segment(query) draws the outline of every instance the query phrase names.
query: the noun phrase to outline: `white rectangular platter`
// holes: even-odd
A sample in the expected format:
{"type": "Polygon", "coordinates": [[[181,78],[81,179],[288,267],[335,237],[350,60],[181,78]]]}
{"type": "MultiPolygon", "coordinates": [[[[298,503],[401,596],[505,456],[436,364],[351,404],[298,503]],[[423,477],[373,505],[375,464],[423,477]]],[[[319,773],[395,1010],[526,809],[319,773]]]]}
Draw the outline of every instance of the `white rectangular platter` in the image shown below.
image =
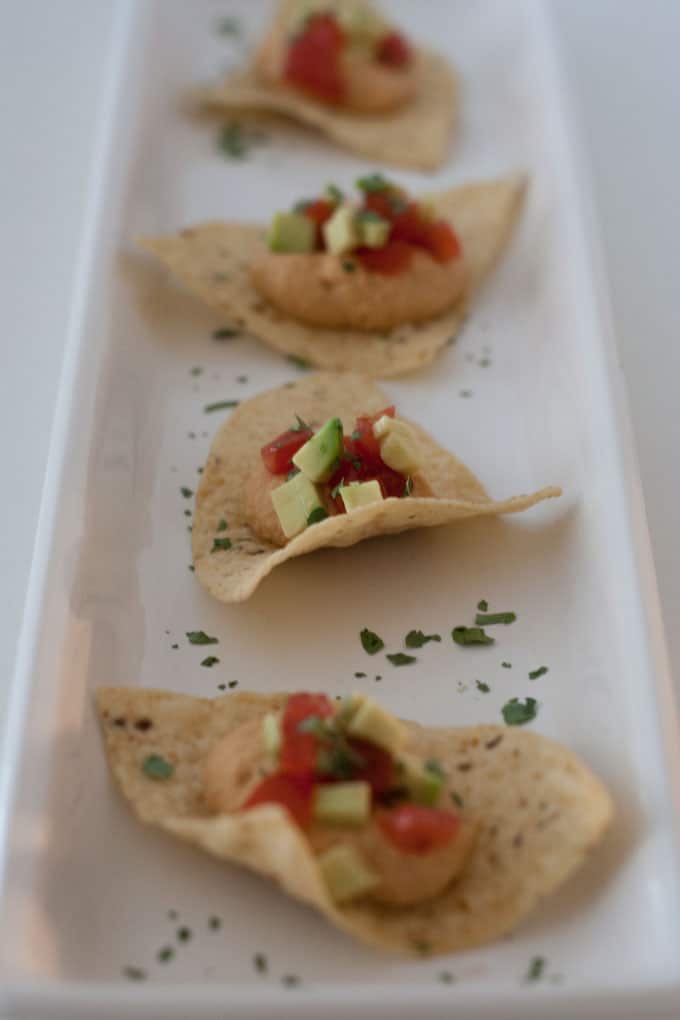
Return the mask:
{"type": "Polygon", "coordinates": [[[216,146],[216,123],[187,115],[181,97],[238,60],[267,19],[268,3],[165,2],[120,4],[68,349],[2,771],[2,988],[0,1009],[7,1018],[236,1017],[486,1017],[650,1016],[676,1012],[680,993],[676,756],[666,724],[673,716],[645,530],[609,319],[565,99],[543,10],[532,3],[394,0],[388,8],[409,33],[448,54],[464,80],[461,130],[445,167],[435,175],[396,174],[415,191],[522,170],[532,181],[519,231],[458,339],[431,367],[385,388],[404,414],[417,420],[472,468],[495,498],[561,483],[564,497],[518,518],[421,531],[301,558],[282,567],[244,605],[223,607],[201,590],[190,573],[189,498],[221,415],[203,411],[213,401],[244,398],[296,377],[300,369],[245,335],[219,342],[212,334],[227,323],[181,292],[134,250],[134,238],[213,218],[264,219],[330,179],[345,187],[371,166],[294,127],[278,128],[244,160],[227,161],[216,146]],[[617,824],[599,853],[570,884],[503,943],[451,958],[405,962],[367,951],[264,882],[139,826],[110,783],[93,709],[93,692],[101,684],[139,684],[210,696],[224,689],[370,691],[403,716],[434,724],[499,723],[501,706],[512,696],[538,698],[537,729],[579,752],[609,785],[617,802],[617,824]],[[484,599],[519,616],[490,649],[460,649],[448,636],[484,599]],[[365,655],[357,636],[369,626],[395,651],[411,627],[443,634],[407,669],[365,655]],[[207,670],[184,634],[199,628],[219,637],[219,665],[207,670]],[[227,13],[242,20],[244,37],[217,34],[216,20],[227,13]],[[540,982],[525,980],[532,958],[546,959],[540,982]],[[167,964],[157,957],[166,944],[177,950],[167,964]],[[129,967],[143,969],[146,981],[125,978],[129,967]],[[549,672],[533,682],[527,674],[542,664],[549,672]]]}

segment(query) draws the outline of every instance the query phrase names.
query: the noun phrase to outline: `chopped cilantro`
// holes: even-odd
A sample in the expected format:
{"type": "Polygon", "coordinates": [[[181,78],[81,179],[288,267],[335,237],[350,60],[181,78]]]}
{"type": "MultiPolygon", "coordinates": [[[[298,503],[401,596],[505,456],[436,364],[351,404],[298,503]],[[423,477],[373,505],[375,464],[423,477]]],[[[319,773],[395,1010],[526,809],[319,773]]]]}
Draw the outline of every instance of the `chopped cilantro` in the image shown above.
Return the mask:
{"type": "Polygon", "coordinates": [[[489,645],[494,643],[494,638],[486,634],[482,627],[474,627],[458,626],[452,629],[452,637],[454,642],[462,646],[471,645],[489,645]]]}
{"type": "Polygon", "coordinates": [[[217,145],[220,152],[226,157],[232,159],[243,159],[248,153],[251,143],[251,139],[246,136],[241,125],[236,121],[232,120],[225,124],[221,129],[218,135],[217,145]]]}
{"type": "Polygon", "coordinates": [[[405,646],[412,648],[419,648],[431,641],[440,642],[441,640],[441,636],[437,634],[433,634],[427,635],[420,630],[410,630],[405,638],[405,646]]]}
{"type": "Polygon", "coordinates": [[[222,518],[218,523],[216,528],[217,532],[221,532],[228,529],[228,524],[226,520],[222,518]]]}
{"type": "Polygon", "coordinates": [[[366,628],[363,628],[360,633],[360,637],[361,643],[364,649],[369,655],[373,655],[384,648],[384,641],[375,633],[366,628]]]}
{"type": "Polygon", "coordinates": [[[215,656],[209,656],[201,661],[200,665],[204,667],[210,668],[216,664],[220,662],[219,658],[215,656]]]}
{"type": "Polygon", "coordinates": [[[142,764],[142,771],[150,778],[156,780],[168,780],[173,774],[174,770],[174,766],[159,755],[151,754],[146,757],[142,764]]]}
{"type": "Polygon", "coordinates": [[[364,678],[368,675],[364,672],[359,671],[354,673],[354,677],[357,678],[364,678]]]}
{"type": "Polygon", "coordinates": [[[300,469],[293,467],[286,473],[286,481],[290,480],[300,473],[300,469]]]}
{"type": "Polygon", "coordinates": [[[464,804],[463,797],[455,791],[450,793],[450,798],[452,802],[456,804],[459,808],[463,808],[464,804]]]}
{"type": "Polygon", "coordinates": [[[287,360],[296,367],[301,370],[308,370],[310,366],[308,362],[303,358],[293,354],[287,356],[287,360]]]}
{"type": "Polygon", "coordinates": [[[344,200],[344,193],[339,187],[332,183],[329,183],[325,189],[325,197],[329,199],[332,202],[339,204],[344,200]]]}
{"type": "Polygon", "coordinates": [[[256,953],[253,958],[253,964],[257,973],[262,974],[266,974],[268,971],[268,961],[266,955],[262,953],[256,953]]]}
{"type": "Polygon", "coordinates": [[[478,690],[482,693],[489,693],[491,689],[487,683],[476,680],[475,682],[478,690]]]}
{"type": "Polygon", "coordinates": [[[184,516],[191,516],[192,512],[190,509],[185,509],[184,512],[184,516]]]}
{"type": "Polygon", "coordinates": [[[218,340],[232,339],[240,334],[240,330],[235,327],[230,327],[226,326],[215,330],[212,335],[213,339],[218,340]]]}
{"type": "Polygon", "coordinates": [[[222,410],[233,409],[239,405],[239,400],[224,400],[208,404],[204,406],[204,413],[211,413],[215,411],[222,410]]]}
{"type": "Polygon", "coordinates": [[[424,765],[424,769],[441,780],[445,780],[445,772],[439,760],[433,758],[426,761],[424,765]]]}
{"type": "Polygon", "coordinates": [[[233,16],[223,16],[216,22],[216,30],[218,34],[238,37],[241,32],[241,27],[240,20],[233,16]]]}
{"type": "Polygon", "coordinates": [[[237,382],[241,384],[246,384],[248,381],[248,376],[246,375],[241,375],[237,376],[237,382]]]}
{"type": "Polygon", "coordinates": [[[381,173],[375,173],[359,178],[356,182],[357,189],[366,192],[375,192],[379,191],[390,190],[392,186],[388,180],[381,173]]]}
{"type": "Polygon", "coordinates": [[[182,496],[187,499],[193,497],[193,490],[183,485],[180,490],[182,496]]]}
{"type": "Polygon", "coordinates": [[[418,952],[422,955],[427,955],[431,953],[432,949],[432,945],[429,940],[423,939],[413,938],[412,943],[417,952],[418,952]]]}
{"type": "Polygon", "coordinates": [[[207,635],[203,630],[197,631],[185,632],[189,643],[195,645],[206,645],[219,643],[218,638],[207,635]]]}
{"type": "Polygon", "coordinates": [[[218,684],[217,687],[218,690],[226,690],[226,684],[218,684]]]}
{"type": "Polygon", "coordinates": [[[211,931],[218,931],[222,926],[222,921],[218,916],[214,915],[209,918],[208,926],[211,931]]]}
{"type": "Polygon", "coordinates": [[[413,480],[411,476],[407,476],[404,488],[403,496],[406,497],[410,496],[412,494],[414,485],[413,480]]]}
{"type": "Polygon", "coordinates": [[[483,599],[478,602],[477,606],[477,610],[481,612],[488,612],[488,604],[487,600],[483,599]]]}
{"type": "Polygon", "coordinates": [[[195,366],[190,369],[190,374],[195,377],[200,376],[203,372],[203,368],[200,366],[195,366]]]}
{"type": "Polygon", "coordinates": [[[307,527],[322,521],[328,517],[328,513],[324,507],[320,506],[310,512],[307,518],[307,527]]]}
{"type": "Polygon", "coordinates": [[[399,652],[397,653],[388,653],[386,656],[389,661],[395,666],[409,665],[417,661],[416,657],[399,652]]]}
{"type": "Polygon", "coordinates": [[[538,704],[535,698],[527,697],[524,702],[515,697],[509,700],[502,708],[503,719],[507,725],[522,725],[533,720],[537,714],[538,704]]]}
{"type": "Polygon", "coordinates": [[[179,644],[175,643],[174,642],[171,646],[172,649],[175,650],[179,649],[179,644]]]}
{"type": "Polygon", "coordinates": [[[529,679],[534,680],[539,678],[544,675],[548,672],[548,667],[542,666],[528,673],[529,679]]]}
{"type": "Polygon", "coordinates": [[[355,262],[351,260],[343,260],[341,264],[344,271],[350,273],[355,271],[357,267],[355,262]]]}
{"type": "Polygon", "coordinates": [[[488,357],[485,356],[478,361],[478,365],[481,367],[488,367],[492,364],[492,360],[488,357]]]}
{"type": "Polygon", "coordinates": [[[512,668],[512,664],[509,662],[503,661],[501,664],[502,668],[508,669],[512,668]]]}
{"type": "Polygon", "coordinates": [[[232,541],[227,537],[222,538],[214,538],[213,545],[211,549],[211,553],[220,550],[229,550],[232,546],[232,541]]]}
{"type": "Polygon", "coordinates": [[[138,967],[129,965],[122,968],[123,976],[130,980],[137,981],[145,980],[147,977],[146,971],[138,967]]]}
{"type": "Polygon", "coordinates": [[[237,686],[238,686],[238,682],[239,681],[236,680],[228,682],[228,686],[231,690],[237,686]]]}
{"type": "Polygon", "coordinates": [[[177,930],[176,935],[179,942],[187,942],[191,939],[192,935],[192,930],[184,925],[177,930]]]}
{"type": "Polygon", "coordinates": [[[449,971],[441,971],[438,975],[438,979],[441,983],[446,984],[452,984],[455,980],[454,975],[449,971]]]}
{"type": "Polygon", "coordinates": [[[546,958],[539,956],[534,956],[530,962],[528,970],[524,980],[527,982],[534,982],[540,980],[544,973],[546,962],[546,958]]]}
{"type": "Polygon", "coordinates": [[[158,952],[157,957],[160,963],[164,963],[168,962],[175,956],[175,951],[173,947],[168,945],[161,948],[158,952]]]}
{"type": "Polygon", "coordinates": [[[511,624],[516,621],[517,617],[513,611],[488,614],[484,613],[477,613],[475,619],[475,623],[479,625],[511,624]]]}
{"type": "Polygon", "coordinates": [[[375,682],[379,682],[382,680],[382,676],[380,675],[375,675],[374,680],[375,682]]]}

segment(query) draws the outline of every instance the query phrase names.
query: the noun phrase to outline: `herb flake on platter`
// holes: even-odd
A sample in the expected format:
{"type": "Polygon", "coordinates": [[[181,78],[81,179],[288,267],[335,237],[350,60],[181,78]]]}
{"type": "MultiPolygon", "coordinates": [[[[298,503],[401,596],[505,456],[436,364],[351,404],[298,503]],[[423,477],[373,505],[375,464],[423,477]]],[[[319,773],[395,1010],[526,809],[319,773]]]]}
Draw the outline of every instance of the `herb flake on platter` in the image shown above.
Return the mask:
{"type": "Polygon", "coordinates": [[[122,973],[128,980],[137,981],[147,980],[147,972],[142,968],[130,965],[122,967],[122,973]]]}
{"type": "Polygon", "coordinates": [[[523,725],[531,721],[536,717],[538,709],[538,704],[535,698],[527,697],[523,702],[516,697],[509,700],[502,708],[502,715],[506,725],[523,725]]]}
{"type": "Polygon", "coordinates": [[[451,984],[455,982],[455,978],[453,974],[449,971],[441,971],[437,976],[439,982],[443,984],[451,984]]]}
{"type": "Polygon", "coordinates": [[[369,655],[373,655],[375,654],[384,648],[384,642],[378,635],[367,628],[363,628],[360,633],[360,638],[362,646],[369,655]]]}
{"type": "Polygon", "coordinates": [[[212,338],[219,341],[228,339],[232,339],[240,335],[241,331],[238,327],[225,326],[217,329],[212,334],[212,338]]]}
{"type": "Polygon", "coordinates": [[[475,682],[477,690],[478,690],[482,693],[489,693],[491,690],[490,686],[487,683],[476,680],[475,682]]]}
{"type": "Polygon", "coordinates": [[[296,355],[291,354],[286,356],[286,360],[292,364],[297,368],[302,371],[307,371],[310,367],[309,362],[302,358],[296,355]]]}
{"type": "Polygon", "coordinates": [[[457,626],[452,629],[452,638],[454,642],[461,646],[482,645],[490,645],[494,643],[495,639],[489,635],[480,627],[457,626]]]}
{"type": "Polygon", "coordinates": [[[222,16],[217,21],[215,27],[216,34],[238,38],[241,34],[241,24],[240,19],[234,16],[222,16]]]}
{"type": "Polygon", "coordinates": [[[173,959],[175,955],[175,951],[174,947],[168,945],[163,947],[159,950],[157,954],[157,958],[160,963],[165,963],[169,962],[173,959]]]}
{"type": "Polygon", "coordinates": [[[184,943],[189,941],[192,937],[192,930],[186,926],[182,926],[177,930],[176,935],[178,941],[184,943]]]}
{"type": "Polygon", "coordinates": [[[281,983],[284,987],[288,988],[292,988],[299,987],[301,983],[301,980],[299,976],[292,974],[286,974],[281,977],[281,983]]]}
{"type": "Polygon", "coordinates": [[[209,918],[208,926],[211,931],[217,931],[221,929],[222,925],[222,921],[220,917],[214,915],[209,918]]]}
{"type": "Polygon", "coordinates": [[[225,519],[221,519],[218,523],[216,528],[217,532],[221,532],[228,529],[228,524],[225,519]]]}
{"type": "Polygon", "coordinates": [[[242,126],[239,122],[232,120],[223,125],[218,134],[217,143],[218,150],[225,158],[237,160],[244,159],[248,154],[252,145],[242,126]]]}
{"type": "Polygon", "coordinates": [[[223,551],[229,550],[232,546],[232,541],[227,537],[222,538],[214,538],[213,545],[211,549],[211,553],[222,550],[223,551]]]}
{"type": "Polygon", "coordinates": [[[464,804],[463,797],[455,791],[450,793],[450,798],[453,803],[456,804],[459,808],[463,808],[464,804]]]}
{"type": "Polygon", "coordinates": [[[202,375],[204,370],[201,366],[193,366],[190,371],[190,374],[195,377],[202,375]]]}
{"type": "Polygon", "coordinates": [[[487,613],[477,612],[475,619],[475,625],[486,626],[500,624],[510,624],[516,621],[517,617],[515,613],[510,611],[494,613],[487,613]]]}
{"type": "Polygon", "coordinates": [[[540,667],[532,671],[530,671],[528,675],[530,680],[535,680],[548,673],[548,667],[544,666],[540,666],[540,667]]]}
{"type": "Polygon", "coordinates": [[[477,607],[478,612],[488,612],[488,601],[485,599],[483,599],[478,602],[477,607]]]}
{"type": "Polygon", "coordinates": [[[215,656],[209,656],[202,660],[200,664],[202,667],[211,668],[220,662],[219,658],[215,656]]]}
{"type": "Polygon", "coordinates": [[[354,673],[354,677],[358,679],[366,678],[367,674],[366,673],[361,671],[358,671],[354,673]]]}
{"type": "Polygon", "coordinates": [[[417,661],[417,657],[400,652],[396,653],[388,653],[385,657],[396,667],[412,664],[417,661]]]}
{"type": "Polygon", "coordinates": [[[142,764],[142,769],[145,775],[151,779],[163,781],[171,778],[174,772],[174,766],[160,755],[152,754],[146,757],[142,764]]]}
{"type": "Polygon", "coordinates": [[[233,409],[239,405],[240,401],[235,399],[228,399],[230,400],[217,401],[204,406],[204,413],[212,413],[216,411],[233,409]]]}
{"type": "Polygon", "coordinates": [[[441,636],[438,634],[426,634],[422,631],[413,629],[406,634],[405,641],[406,647],[413,648],[419,648],[432,641],[437,642],[441,642],[441,636]]]}
{"type": "Polygon", "coordinates": [[[194,495],[193,490],[183,485],[180,489],[181,495],[186,499],[190,498],[194,495]]]}
{"type": "Polygon", "coordinates": [[[544,974],[546,963],[545,957],[540,956],[536,956],[531,959],[524,981],[527,983],[533,983],[539,981],[544,974]]]}
{"type": "Polygon", "coordinates": [[[255,953],[253,957],[253,965],[256,972],[262,975],[268,973],[268,961],[267,956],[263,953],[255,953]]]}
{"type": "Polygon", "coordinates": [[[512,664],[510,662],[504,661],[502,662],[501,663],[501,667],[505,669],[509,669],[512,668],[512,664]]]}
{"type": "Polygon", "coordinates": [[[201,631],[195,631],[185,632],[189,643],[193,645],[210,645],[220,643],[218,638],[207,635],[204,631],[200,630],[201,631]]]}

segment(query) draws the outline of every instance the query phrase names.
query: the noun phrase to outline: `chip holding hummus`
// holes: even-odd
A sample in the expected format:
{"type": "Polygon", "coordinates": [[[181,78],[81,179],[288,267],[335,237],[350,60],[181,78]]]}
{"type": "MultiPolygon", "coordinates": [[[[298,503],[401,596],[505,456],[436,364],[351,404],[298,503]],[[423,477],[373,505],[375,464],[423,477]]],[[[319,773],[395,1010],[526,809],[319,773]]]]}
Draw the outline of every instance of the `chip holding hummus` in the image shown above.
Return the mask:
{"type": "Polygon", "coordinates": [[[232,695],[210,700],[145,689],[102,688],[96,698],[111,770],[138,818],[225,860],[243,865],[275,879],[285,891],[317,908],[334,924],[363,942],[399,953],[441,953],[464,950],[490,942],[512,929],[581,865],[610,824],[614,809],[606,789],[571,752],[549,739],[512,727],[427,728],[401,721],[362,693],[333,702],[324,694],[232,695]]]}
{"type": "Polygon", "coordinates": [[[193,226],[175,236],[144,238],[139,243],[157,257],[187,289],[272,347],[322,368],[359,371],[373,377],[399,376],[431,362],[461,328],[471,299],[494,265],[511,234],[524,194],[524,180],[516,177],[460,187],[426,199],[414,200],[405,190],[376,172],[357,180],[358,197],[352,199],[332,184],[320,195],[297,201],[290,210],[276,213],[267,228],[219,221],[193,226]]]}
{"type": "Polygon", "coordinates": [[[364,0],[284,0],[246,71],[230,75],[222,84],[201,90],[199,97],[204,106],[227,111],[254,111],[284,115],[320,131],[341,146],[368,157],[405,167],[432,169],[443,163],[457,111],[456,83],[452,69],[441,56],[417,46],[364,0]]]}
{"type": "Polygon", "coordinates": [[[385,394],[370,381],[352,374],[315,373],[246,401],[232,414],[214,438],[197,493],[192,530],[192,545],[196,578],[220,602],[244,601],[273,569],[288,559],[328,546],[352,546],[363,539],[423,527],[446,524],[469,517],[519,512],[562,492],[554,487],[496,502],[492,500],[469,469],[418,426],[398,416],[385,394]]]}

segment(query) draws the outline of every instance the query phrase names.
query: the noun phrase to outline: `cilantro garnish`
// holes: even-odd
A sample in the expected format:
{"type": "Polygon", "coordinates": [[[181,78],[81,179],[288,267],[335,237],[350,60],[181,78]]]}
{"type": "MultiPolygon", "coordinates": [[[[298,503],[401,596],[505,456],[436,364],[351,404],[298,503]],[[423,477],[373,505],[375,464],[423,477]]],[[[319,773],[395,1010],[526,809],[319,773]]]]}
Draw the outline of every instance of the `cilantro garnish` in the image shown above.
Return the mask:
{"type": "Polygon", "coordinates": [[[386,656],[389,661],[395,666],[409,665],[417,661],[416,657],[399,652],[397,653],[388,653],[386,656]]]}
{"type": "Polygon", "coordinates": [[[156,780],[166,780],[170,778],[174,771],[174,766],[159,755],[151,754],[145,758],[142,764],[142,771],[150,778],[156,780]]]}
{"type": "Polygon", "coordinates": [[[403,496],[406,497],[410,496],[412,494],[414,485],[413,480],[411,476],[407,476],[405,484],[403,496]]]}
{"type": "Polygon", "coordinates": [[[424,764],[424,769],[441,780],[445,779],[446,775],[441,763],[438,759],[428,759],[424,764]]]}
{"type": "Polygon", "coordinates": [[[435,633],[428,635],[420,630],[410,630],[405,638],[405,646],[412,648],[419,648],[431,641],[440,642],[441,640],[441,636],[435,633]]]}
{"type": "Polygon", "coordinates": [[[529,679],[534,680],[539,678],[544,675],[548,672],[548,667],[542,666],[528,673],[529,679]]]}
{"type": "Polygon", "coordinates": [[[189,643],[195,645],[207,645],[219,643],[218,638],[207,635],[204,631],[200,630],[200,631],[185,632],[189,643]]]}
{"type": "Polygon", "coordinates": [[[502,708],[503,719],[507,725],[522,725],[533,720],[537,716],[538,704],[535,698],[529,697],[522,701],[515,697],[509,700],[502,708]]]}
{"type": "Polygon", "coordinates": [[[457,805],[458,807],[463,808],[464,804],[463,797],[462,799],[461,795],[454,791],[450,793],[450,797],[451,801],[457,805]]]}
{"type": "Polygon", "coordinates": [[[296,467],[292,467],[286,474],[286,481],[290,480],[300,473],[300,469],[296,467]]]}
{"type": "Polygon", "coordinates": [[[345,272],[354,272],[356,269],[356,262],[349,260],[343,260],[341,264],[342,268],[345,272]]]}
{"type": "Polygon", "coordinates": [[[175,949],[171,946],[165,946],[158,951],[157,957],[160,963],[164,963],[168,962],[173,958],[175,954],[175,949]]]}
{"type": "Polygon", "coordinates": [[[311,431],[311,426],[308,425],[299,415],[295,414],[297,424],[291,427],[290,431],[295,432],[299,432],[309,430],[311,431]]]}
{"type": "Polygon", "coordinates": [[[217,144],[220,152],[226,157],[232,159],[244,159],[257,137],[252,133],[246,134],[241,124],[236,121],[230,121],[221,128],[218,137],[217,144]]]}
{"type": "Polygon", "coordinates": [[[478,602],[477,606],[477,610],[481,612],[488,612],[488,604],[487,600],[483,599],[478,602]]]}
{"type": "Polygon", "coordinates": [[[366,628],[363,628],[360,633],[360,637],[361,643],[364,649],[369,655],[373,655],[384,648],[384,641],[375,633],[366,628]]]}
{"type": "Polygon", "coordinates": [[[204,413],[211,413],[215,411],[222,410],[233,409],[239,405],[239,400],[224,400],[205,405],[204,408],[204,413]]]}
{"type": "Polygon", "coordinates": [[[366,678],[367,674],[366,673],[361,671],[358,671],[354,673],[354,677],[357,678],[366,678]]]}
{"type": "Polygon", "coordinates": [[[213,339],[220,340],[230,339],[240,335],[240,330],[235,327],[223,327],[214,331],[212,335],[213,339]]]}
{"type": "Polygon", "coordinates": [[[217,532],[221,532],[228,529],[228,522],[224,519],[220,519],[216,528],[217,532]]]}
{"type": "Polygon", "coordinates": [[[332,183],[329,183],[325,189],[325,196],[332,202],[339,204],[342,202],[345,196],[343,192],[339,187],[332,183]]]}
{"type": "Polygon", "coordinates": [[[180,490],[182,496],[187,499],[193,497],[193,490],[183,485],[180,490]]]}
{"type": "Polygon", "coordinates": [[[201,661],[200,665],[204,667],[210,668],[214,665],[220,662],[219,658],[215,656],[209,656],[201,661]]]}
{"type": "Polygon", "coordinates": [[[203,372],[203,368],[200,366],[195,366],[190,369],[190,374],[195,377],[200,376],[203,372]]]}
{"type": "Polygon", "coordinates": [[[306,370],[310,367],[309,363],[304,358],[292,354],[287,356],[287,360],[300,370],[306,370]]]}
{"type": "Polygon", "coordinates": [[[486,634],[482,627],[474,627],[458,626],[452,629],[452,637],[454,642],[462,646],[473,645],[489,645],[494,643],[494,638],[486,634]]]}
{"type": "Polygon", "coordinates": [[[475,682],[478,690],[482,693],[489,693],[491,689],[487,683],[476,680],[475,682]]]}
{"type": "Polygon", "coordinates": [[[226,538],[214,538],[213,545],[211,549],[211,553],[220,550],[229,550],[233,544],[229,538],[225,537],[226,538]]]}
{"type": "Polygon", "coordinates": [[[366,193],[389,190],[393,187],[388,180],[380,173],[375,173],[359,178],[356,182],[356,188],[366,193]]]}
{"type": "Polygon", "coordinates": [[[488,614],[479,612],[475,616],[475,624],[480,625],[510,624],[516,621],[517,617],[513,611],[488,614]]]}
{"type": "Polygon", "coordinates": [[[328,513],[324,507],[320,506],[310,512],[307,518],[307,526],[310,526],[323,520],[329,517],[328,513]]]}
{"type": "Polygon", "coordinates": [[[544,972],[546,963],[546,958],[539,956],[535,956],[530,962],[528,970],[524,980],[527,982],[534,982],[539,980],[542,976],[544,972]]]}
{"type": "Polygon", "coordinates": [[[186,942],[190,940],[192,936],[192,930],[184,925],[177,930],[176,934],[178,941],[182,942],[186,942]]]}
{"type": "Polygon", "coordinates": [[[512,668],[512,664],[508,662],[504,661],[501,664],[502,668],[504,668],[508,669],[512,668]]]}

